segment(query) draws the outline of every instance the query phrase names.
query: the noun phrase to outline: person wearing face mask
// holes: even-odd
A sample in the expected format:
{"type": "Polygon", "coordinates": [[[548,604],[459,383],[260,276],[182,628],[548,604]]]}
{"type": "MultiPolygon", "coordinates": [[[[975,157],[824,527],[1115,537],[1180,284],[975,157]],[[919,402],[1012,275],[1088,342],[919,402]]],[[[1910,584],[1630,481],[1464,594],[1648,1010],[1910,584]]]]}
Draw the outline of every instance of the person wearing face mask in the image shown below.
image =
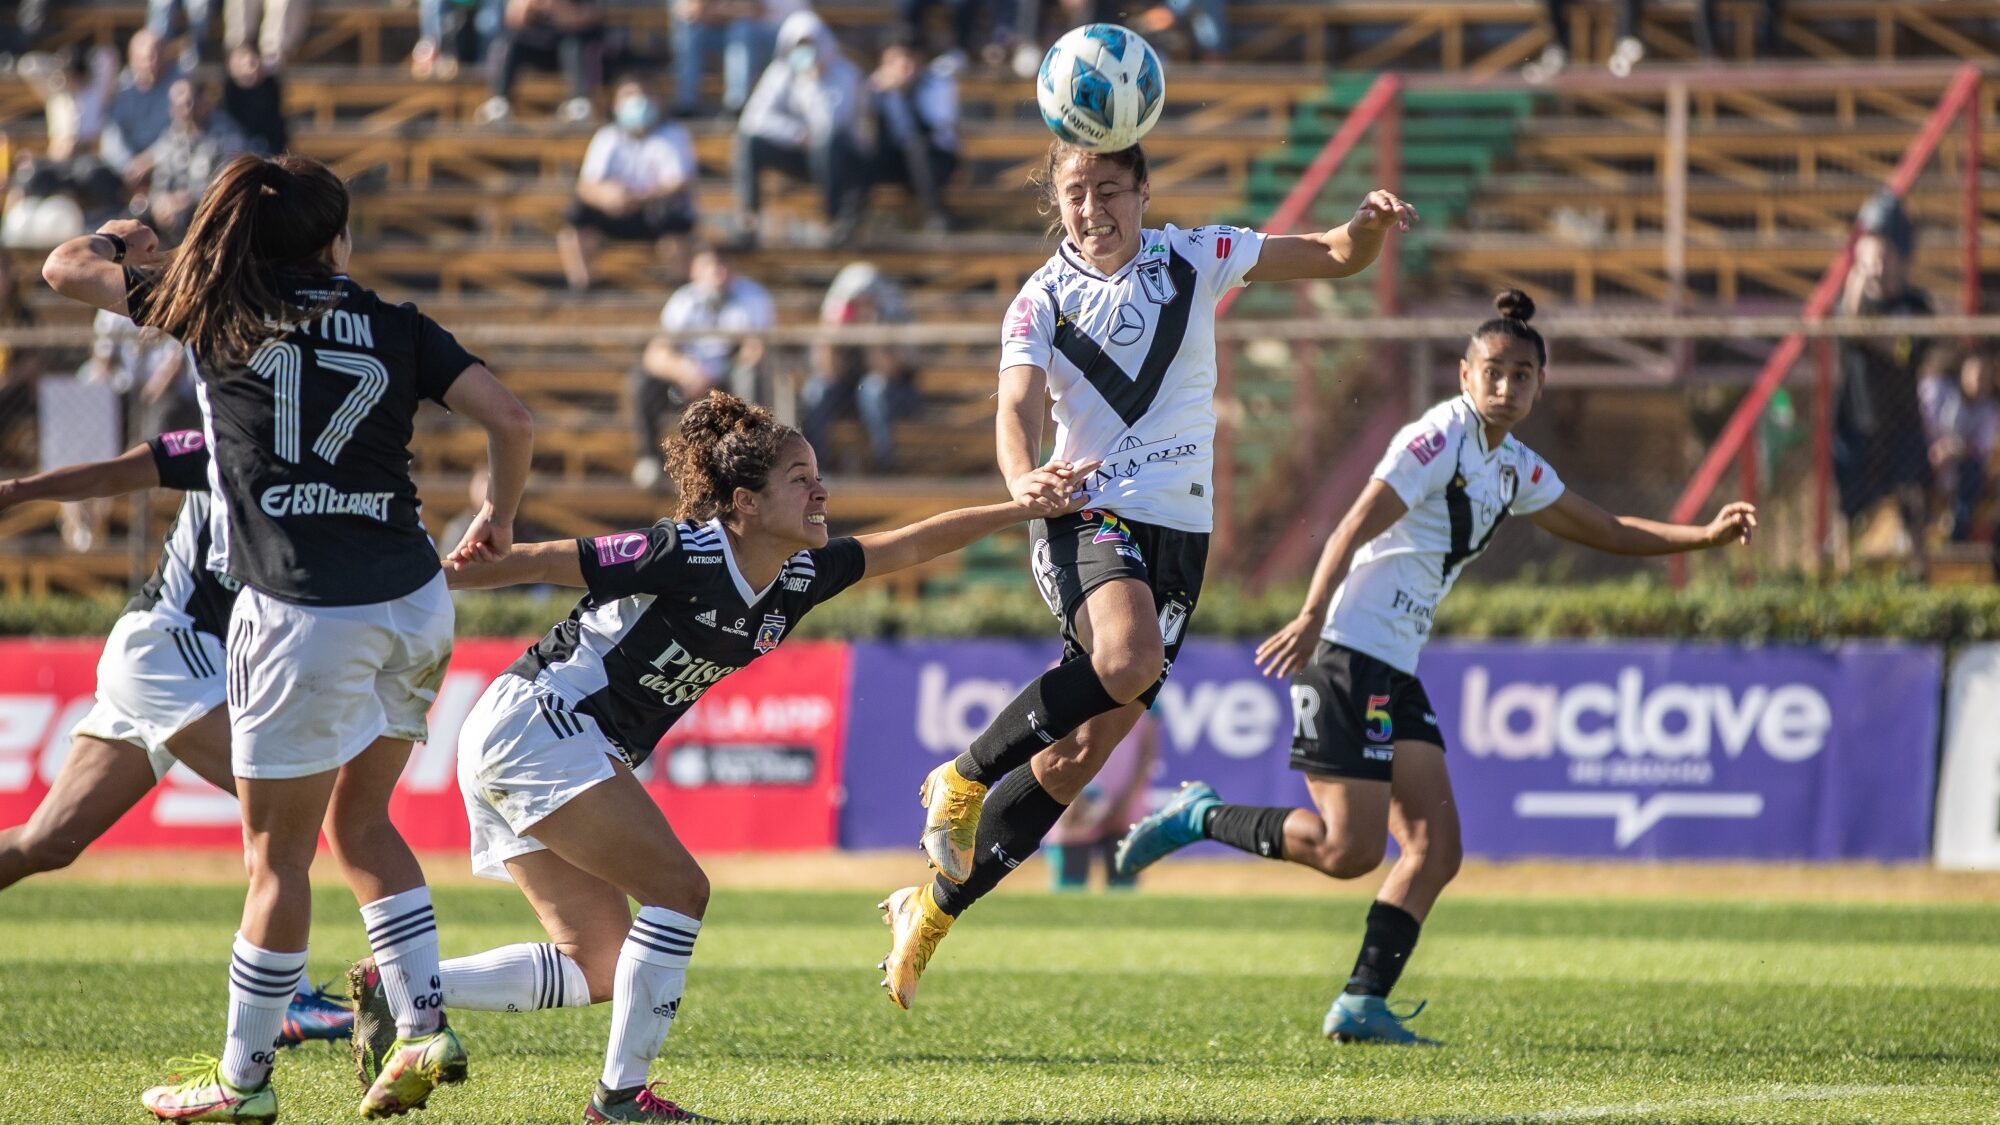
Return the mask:
{"type": "Polygon", "coordinates": [[[661,478],[662,420],[719,387],[754,401],[758,368],[765,353],[764,341],[756,337],[689,336],[697,332],[717,330],[756,332],[772,327],[777,322],[772,298],[760,284],[735,272],[721,251],[706,248],[693,257],[690,282],[673,293],[661,311],[661,326],[666,335],[656,336],[648,344],[628,383],[637,444],[632,479],[642,487],[653,487],[661,478]]]}
{"type": "Polygon", "coordinates": [[[1385,1002],[1415,946],[1422,922],[1460,865],[1460,831],[1441,730],[1416,668],[1440,602],[1510,514],[1522,515],[1558,537],[1616,555],[1656,556],[1748,543],[1758,522],[1752,504],[1728,503],[1707,525],[1681,525],[1610,514],[1566,487],[1551,466],[1510,434],[1526,420],[1545,385],[1547,344],[1529,323],[1535,308],[1527,294],[1510,289],[1496,298],[1497,315],[1474,329],[1459,367],[1460,395],[1434,407],[1395,436],[1360,496],[1328,537],[1299,616],[1260,645],[1255,659],[1264,675],[1290,677],[1295,713],[1291,766],[1304,772],[1311,808],[1225,805],[1212,787],[1196,781],[1125,835],[1115,858],[1120,872],[1131,874],[1180,848],[1206,838],[1269,859],[1298,863],[1340,880],[1359,879],[1380,867],[1391,834],[1401,853],[1367,913],[1363,942],[1347,983],[1326,1014],[1321,1033],[1337,1042],[1429,1043],[1402,1025],[1414,1013],[1392,1013],[1385,1002]]]}
{"type": "Polygon", "coordinates": [[[735,184],[740,208],[743,242],[753,246],[759,237],[761,195],[760,174],[769,168],[816,185],[821,193],[825,218],[832,226],[831,241],[837,245],[849,240],[857,224],[866,172],[859,129],[864,128],[863,79],[858,67],[844,56],[823,21],[809,10],[788,15],[779,28],[776,58],[761,76],[739,120],[735,154],[735,184]]]}
{"type": "Polygon", "coordinates": [[[598,129],[586,152],[575,195],[557,239],[568,286],[580,292],[588,289],[592,281],[590,262],[603,241],[651,242],[670,276],[684,274],[687,237],[695,222],[694,188],[698,174],[691,138],[683,125],[662,121],[658,102],[638,79],[626,78],[615,88],[613,104],[614,121],[598,129]]]}
{"type": "MultiPolygon", "coordinates": [[[[1902,523],[1899,544],[1916,573],[1926,568],[1923,524],[1932,475],[1916,386],[1929,344],[1921,337],[1888,336],[1884,337],[1843,337],[1838,345],[1833,432],[1833,466],[1841,510],[1848,524],[1850,556],[1880,506],[1891,505],[1902,523]]],[[[1915,228],[1899,201],[1885,192],[1866,203],[1856,221],[1859,231],[1839,306],[1845,316],[1927,315],[1932,310],[1929,296],[1908,281],[1908,264],[1914,249],[1915,228]]]]}

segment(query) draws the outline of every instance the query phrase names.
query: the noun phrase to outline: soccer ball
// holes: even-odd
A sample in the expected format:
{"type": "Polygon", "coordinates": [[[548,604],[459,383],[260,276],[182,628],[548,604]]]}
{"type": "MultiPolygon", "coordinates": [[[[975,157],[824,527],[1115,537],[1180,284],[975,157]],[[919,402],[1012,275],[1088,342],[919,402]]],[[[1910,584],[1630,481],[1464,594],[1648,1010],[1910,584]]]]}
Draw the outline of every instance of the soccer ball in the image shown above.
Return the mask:
{"type": "Polygon", "coordinates": [[[1078,27],[1064,34],[1046,53],[1037,78],[1037,100],[1045,123],[1058,139],[1094,153],[1113,152],[1134,146],[1158,122],[1164,103],[1164,77],[1159,58],[1143,38],[1121,26],[1100,23],[1078,27]]]}

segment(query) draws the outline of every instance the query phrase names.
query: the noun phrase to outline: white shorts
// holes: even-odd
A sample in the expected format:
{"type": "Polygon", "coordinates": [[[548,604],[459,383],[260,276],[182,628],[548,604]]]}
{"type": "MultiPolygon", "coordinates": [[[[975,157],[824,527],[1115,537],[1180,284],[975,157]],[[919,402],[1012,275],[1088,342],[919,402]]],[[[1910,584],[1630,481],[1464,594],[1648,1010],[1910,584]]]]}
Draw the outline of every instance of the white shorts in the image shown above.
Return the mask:
{"type": "Polygon", "coordinates": [[[95,706],[73,727],[72,734],[132,744],[144,750],[159,780],[177,761],[166,745],[180,731],[225,702],[224,651],[221,639],[194,629],[180,616],[142,610],[123,614],[112,627],[98,665],[95,706]]]}
{"type": "Polygon", "coordinates": [[[534,825],[586,790],[615,776],[614,748],[591,717],[572,713],[558,695],[521,677],[505,673],[492,682],[462,723],[458,748],[458,779],[471,831],[471,861],[476,876],[509,882],[505,860],[546,848],[527,834],[534,825]]]}
{"type": "Polygon", "coordinates": [[[246,587],[237,598],[229,628],[228,697],[231,710],[232,768],[237,777],[272,779],[303,777],[338,769],[380,737],[420,740],[427,736],[427,718],[451,656],[455,616],[442,572],[422,588],[394,601],[353,606],[306,606],[285,602],[246,587]]]}

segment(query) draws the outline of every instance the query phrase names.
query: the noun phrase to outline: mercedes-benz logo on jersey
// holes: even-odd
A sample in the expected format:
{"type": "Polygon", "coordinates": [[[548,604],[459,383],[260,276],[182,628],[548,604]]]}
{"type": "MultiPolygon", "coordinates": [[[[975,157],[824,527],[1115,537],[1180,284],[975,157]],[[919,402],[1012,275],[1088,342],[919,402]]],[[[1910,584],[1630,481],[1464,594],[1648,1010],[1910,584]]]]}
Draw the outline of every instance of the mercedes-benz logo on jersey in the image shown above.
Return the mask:
{"type": "Polygon", "coordinates": [[[1114,318],[1115,322],[1109,334],[1109,340],[1113,345],[1126,346],[1136,343],[1144,335],[1145,323],[1138,309],[1130,303],[1121,303],[1115,310],[1114,318]]]}

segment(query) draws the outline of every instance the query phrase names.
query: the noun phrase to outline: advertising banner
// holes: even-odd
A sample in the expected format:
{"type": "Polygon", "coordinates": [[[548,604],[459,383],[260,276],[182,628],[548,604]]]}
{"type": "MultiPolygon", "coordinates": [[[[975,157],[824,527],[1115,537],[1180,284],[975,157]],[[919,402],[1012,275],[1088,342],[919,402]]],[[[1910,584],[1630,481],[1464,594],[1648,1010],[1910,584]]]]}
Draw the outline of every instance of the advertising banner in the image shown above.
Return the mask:
{"type": "MultiPolygon", "coordinates": [[[[849,660],[845,645],[795,640],[715,686],[665,740],[639,773],[687,844],[696,851],[793,850],[833,846],[849,660]]],[[[25,822],[69,753],[69,731],[92,704],[99,641],[0,641],[0,827],[25,822]]],[[[392,802],[392,816],[413,847],[460,850],[467,845],[467,824],[456,780],[456,743],[459,726],[488,683],[522,654],[526,640],[461,640],[430,716],[432,739],[416,746],[392,802]]],[[[241,847],[236,801],[179,767],[106,835],[103,846],[241,847]]]]}
{"type": "Polygon", "coordinates": [[[1491,857],[1533,856],[1913,860],[1928,853],[1942,659],[1933,647],[1891,644],[1847,644],[1831,648],[1641,643],[1441,644],[1426,652],[1420,672],[1442,721],[1468,852],[1491,857]]]}
{"type": "MultiPolygon", "coordinates": [[[[853,644],[854,678],[846,769],[846,798],[840,817],[840,844],[852,848],[915,847],[923,819],[916,799],[921,781],[937,764],[961,753],[1000,709],[1059,653],[1059,642],[1047,639],[883,642],[853,644]]],[[[1287,684],[1259,677],[1249,659],[1250,648],[1238,643],[1192,638],[1184,645],[1153,712],[1159,734],[1160,758],[1154,777],[1154,800],[1164,799],[1181,780],[1199,778],[1214,784],[1229,800],[1264,805],[1299,802],[1305,795],[1297,776],[1286,769],[1290,715],[1287,684]]]]}
{"type": "Polygon", "coordinates": [[[2000,870],[2000,644],[1969,645],[1954,656],[1946,699],[1942,765],[1937,794],[1936,859],[1945,868],[2000,870]]]}
{"type": "MultiPolygon", "coordinates": [[[[1919,858],[1928,853],[1941,669],[1938,651],[1921,646],[1856,644],[1831,648],[1688,645],[1659,643],[1546,644],[1436,644],[1425,655],[1421,674],[1444,730],[1468,853],[1495,858],[1535,856],[1890,860],[1919,858]]],[[[921,829],[916,787],[931,767],[960,751],[1055,651],[1051,642],[964,641],[858,644],[846,797],[839,827],[844,847],[910,847],[921,829]]],[[[1285,686],[1256,676],[1250,643],[1194,640],[1186,645],[1155,710],[1163,737],[1154,798],[1186,779],[1208,780],[1232,803],[1304,804],[1301,776],[1286,767],[1291,720],[1285,686]]]]}

